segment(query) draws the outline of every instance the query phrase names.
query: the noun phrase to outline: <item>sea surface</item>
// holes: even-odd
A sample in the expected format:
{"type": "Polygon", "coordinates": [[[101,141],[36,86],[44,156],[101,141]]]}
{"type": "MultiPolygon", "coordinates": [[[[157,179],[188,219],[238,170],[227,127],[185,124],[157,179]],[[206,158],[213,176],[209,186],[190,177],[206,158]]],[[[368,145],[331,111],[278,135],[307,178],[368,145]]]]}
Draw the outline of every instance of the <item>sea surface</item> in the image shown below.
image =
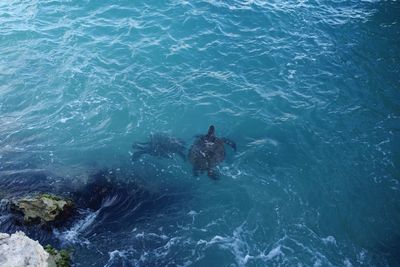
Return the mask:
{"type": "MultiPolygon", "coordinates": [[[[129,189],[107,198],[99,209],[81,210],[81,218],[70,225],[47,234],[26,230],[31,237],[58,247],[73,247],[73,266],[400,266],[400,2],[371,0],[227,0],[185,1],[23,0],[0,1],[0,197],[10,197],[52,188],[68,194],[66,184],[79,189],[96,170],[106,170],[116,175],[120,184],[140,186],[146,193],[137,198],[129,189]],[[215,125],[217,136],[230,138],[237,143],[237,153],[226,145],[226,158],[218,167],[221,177],[215,181],[204,175],[194,178],[190,162],[179,157],[161,158],[144,155],[137,161],[131,161],[133,142],[146,142],[153,133],[164,133],[184,140],[188,149],[198,134],[205,134],[210,124],[215,125]]],[[[14,232],[16,227],[6,223],[8,215],[0,209],[0,232],[14,232]]]]}

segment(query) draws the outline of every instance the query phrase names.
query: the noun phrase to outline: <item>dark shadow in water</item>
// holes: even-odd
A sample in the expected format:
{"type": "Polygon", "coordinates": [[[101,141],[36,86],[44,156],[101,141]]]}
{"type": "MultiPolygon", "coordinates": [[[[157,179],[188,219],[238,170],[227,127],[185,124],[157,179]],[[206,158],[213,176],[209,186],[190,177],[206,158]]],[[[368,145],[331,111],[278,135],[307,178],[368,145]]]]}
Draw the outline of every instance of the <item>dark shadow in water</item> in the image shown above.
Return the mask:
{"type": "Polygon", "coordinates": [[[140,221],[151,220],[151,217],[156,215],[166,208],[169,207],[182,200],[181,196],[168,192],[152,192],[133,182],[126,183],[118,182],[115,175],[107,170],[103,170],[92,175],[88,184],[81,190],[73,193],[73,198],[77,202],[78,206],[98,212],[96,219],[91,226],[87,233],[106,231],[116,232],[127,226],[130,221],[132,225],[140,221]]]}
{"type": "Polygon", "coordinates": [[[400,262],[400,235],[396,233],[392,233],[392,236],[375,244],[370,250],[378,254],[378,258],[380,255],[384,255],[388,262],[390,266],[398,266],[400,262]]]}
{"type": "Polygon", "coordinates": [[[16,221],[16,214],[11,213],[9,205],[3,200],[0,206],[0,232],[13,233],[17,231],[23,231],[31,238],[37,240],[43,245],[50,244],[56,247],[61,247],[61,240],[52,233],[54,228],[59,233],[71,231],[78,231],[80,236],[85,237],[106,232],[112,232],[116,233],[140,222],[150,222],[153,216],[165,212],[182,199],[183,195],[170,192],[152,192],[134,182],[126,182],[117,179],[114,171],[103,170],[90,175],[88,183],[78,188],[68,184],[67,179],[57,178],[42,170],[22,170],[16,171],[8,170],[0,173],[0,198],[11,199],[25,196],[41,192],[56,194],[73,199],[76,204],[76,211],[71,218],[49,228],[38,225],[25,225],[16,221]],[[88,214],[94,215],[92,221],[86,218],[88,214]],[[88,224],[84,227],[76,227],[80,224],[88,224]]]}

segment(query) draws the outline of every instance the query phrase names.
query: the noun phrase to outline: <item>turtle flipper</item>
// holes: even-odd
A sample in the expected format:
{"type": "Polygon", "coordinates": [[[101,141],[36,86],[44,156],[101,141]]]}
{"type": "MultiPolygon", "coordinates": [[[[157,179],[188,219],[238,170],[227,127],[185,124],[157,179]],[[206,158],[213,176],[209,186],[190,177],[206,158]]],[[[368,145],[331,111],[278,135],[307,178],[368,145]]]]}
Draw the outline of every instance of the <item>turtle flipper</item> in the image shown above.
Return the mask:
{"type": "Polygon", "coordinates": [[[139,151],[134,152],[132,156],[131,160],[134,161],[138,160],[142,155],[147,153],[147,152],[143,150],[139,150],[139,151]]]}
{"type": "Polygon", "coordinates": [[[138,142],[133,144],[132,143],[132,148],[135,149],[142,149],[148,146],[150,144],[147,142],[141,142],[143,143],[138,142]]]}
{"type": "Polygon", "coordinates": [[[220,172],[219,174],[218,170],[214,169],[215,168],[211,168],[207,170],[207,173],[208,177],[214,180],[218,180],[220,176],[220,172]]]}
{"type": "Polygon", "coordinates": [[[221,138],[222,141],[226,144],[232,147],[236,153],[237,148],[236,144],[233,140],[226,138],[221,138]]]}

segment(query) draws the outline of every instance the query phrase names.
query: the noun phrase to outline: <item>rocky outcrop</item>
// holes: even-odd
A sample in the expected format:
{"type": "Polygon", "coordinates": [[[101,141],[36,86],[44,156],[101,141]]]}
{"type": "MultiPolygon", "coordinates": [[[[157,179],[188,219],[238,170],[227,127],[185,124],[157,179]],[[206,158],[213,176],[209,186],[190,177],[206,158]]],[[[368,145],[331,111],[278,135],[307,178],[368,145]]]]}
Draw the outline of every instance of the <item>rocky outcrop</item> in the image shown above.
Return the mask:
{"type": "Polygon", "coordinates": [[[64,250],[58,251],[50,246],[49,245],[44,248],[40,245],[38,241],[33,240],[28,237],[22,232],[17,232],[10,235],[6,233],[0,233],[0,266],[5,267],[70,267],[70,257],[68,252],[64,250]]]}
{"type": "Polygon", "coordinates": [[[0,233],[0,266],[7,267],[39,267],[56,266],[54,260],[44,249],[39,243],[38,241],[35,241],[29,238],[22,232],[17,232],[11,235],[3,233],[0,233]]]}
{"type": "Polygon", "coordinates": [[[48,194],[40,194],[33,197],[27,197],[11,201],[11,206],[12,210],[21,212],[24,217],[24,223],[38,223],[45,224],[53,222],[67,218],[71,213],[74,205],[72,201],[48,194]]]}

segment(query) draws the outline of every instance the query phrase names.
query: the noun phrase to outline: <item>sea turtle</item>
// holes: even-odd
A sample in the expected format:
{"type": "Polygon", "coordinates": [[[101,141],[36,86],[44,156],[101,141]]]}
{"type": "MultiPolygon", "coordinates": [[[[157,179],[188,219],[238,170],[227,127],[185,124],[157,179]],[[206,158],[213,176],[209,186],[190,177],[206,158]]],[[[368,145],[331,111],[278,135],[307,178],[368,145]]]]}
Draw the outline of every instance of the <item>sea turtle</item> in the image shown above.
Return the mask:
{"type": "Polygon", "coordinates": [[[215,128],[212,124],[208,129],[208,133],[205,135],[201,135],[197,136],[197,140],[194,142],[189,151],[188,157],[193,166],[193,175],[196,176],[207,170],[207,174],[210,178],[217,179],[219,175],[215,168],[218,164],[224,160],[225,156],[225,151],[224,144],[231,146],[236,152],[236,143],[228,138],[220,138],[216,137],[215,132],[215,128]]]}
{"type": "Polygon", "coordinates": [[[148,142],[136,143],[133,144],[132,147],[135,151],[132,156],[132,160],[134,161],[140,158],[143,154],[148,154],[152,156],[159,157],[171,158],[173,154],[177,154],[185,160],[186,160],[185,152],[186,150],[185,146],[185,142],[181,139],[168,135],[164,133],[156,133],[150,135],[150,139],[148,142]]]}

